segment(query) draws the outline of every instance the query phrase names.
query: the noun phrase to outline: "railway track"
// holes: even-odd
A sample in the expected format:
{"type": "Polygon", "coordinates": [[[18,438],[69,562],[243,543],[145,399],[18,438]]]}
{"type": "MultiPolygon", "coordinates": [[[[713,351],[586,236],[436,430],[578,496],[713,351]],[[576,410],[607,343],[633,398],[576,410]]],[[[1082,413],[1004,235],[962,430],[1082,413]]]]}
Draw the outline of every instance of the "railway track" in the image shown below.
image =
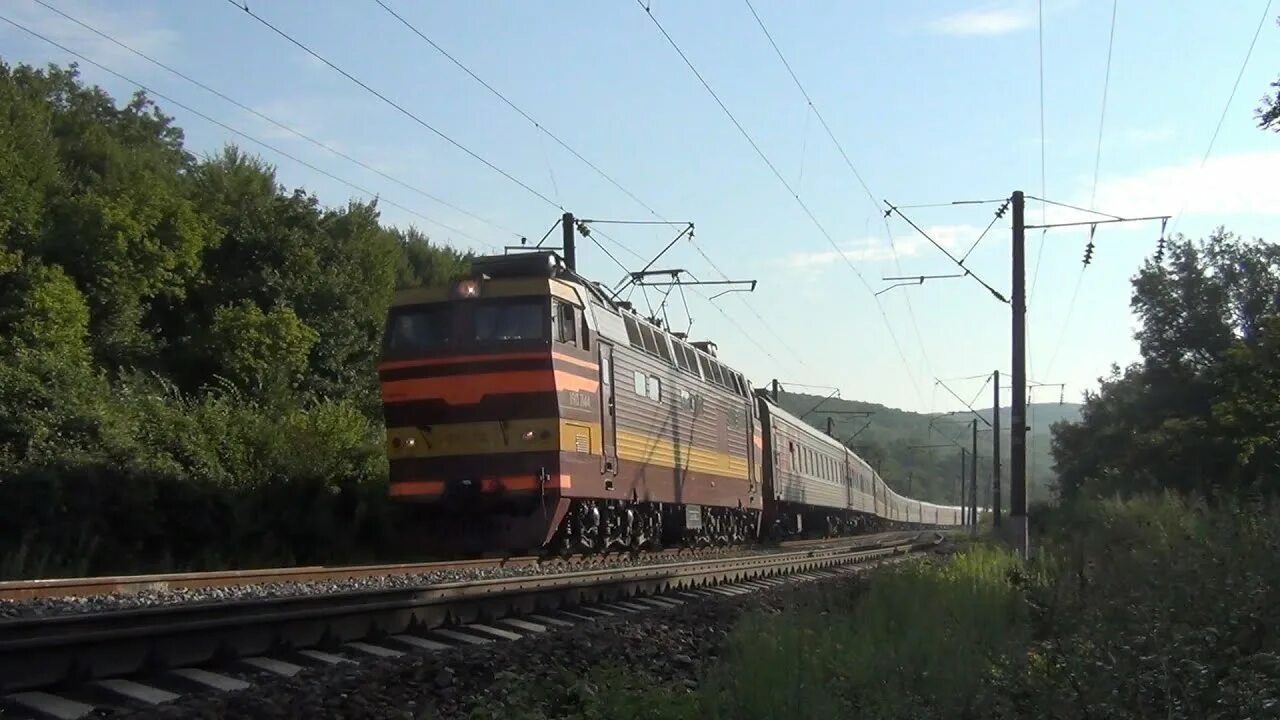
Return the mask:
{"type": "MultiPolygon", "coordinates": [[[[450,640],[514,636],[512,629],[545,628],[560,617],[581,617],[680,602],[669,597],[679,592],[735,592],[795,574],[808,574],[894,556],[934,546],[943,536],[927,532],[881,539],[874,545],[820,542],[764,554],[669,562],[638,567],[592,569],[400,588],[171,605],[0,621],[0,695],[7,705],[36,711],[31,716],[82,717],[93,705],[64,699],[64,695],[85,697],[84,692],[115,693],[143,703],[175,697],[171,692],[137,694],[152,687],[130,681],[130,677],[176,674],[217,688],[213,678],[231,679],[202,669],[256,661],[256,667],[269,668],[272,656],[305,654],[326,663],[334,659],[334,650],[355,648],[374,655],[445,647],[450,640]]],[[[335,572],[382,572],[399,566],[331,569],[335,572]]],[[[202,578],[151,582],[215,582],[213,573],[202,578]]],[[[222,578],[244,583],[245,574],[222,574],[222,578]]],[[[297,567],[299,575],[330,570],[297,567]]]]}
{"type": "MultiPolygon", "coordinates": [[[[734,551],[797,550],[848,542],[858,543],[858,538],[783,541],[774,546],[693,549],[675,548],[626,556],[616,555],[601,557],[516,556],[425,562],[342,566],[309,566],[218,571],[0,581],[0,601],[23,601],[41,598],[115,596],[130,595],[151,591],[191,590],[265,584],[320,582],[377,577],[424,575],[454,570],[512,569],[539,566],[568,569],[577,567],[588,568],[621,558],[638,563],[700,558],[734,551]]],[[[911,533],[898,532],[867,536],[861,539],[874,543],[911,533]]]]}

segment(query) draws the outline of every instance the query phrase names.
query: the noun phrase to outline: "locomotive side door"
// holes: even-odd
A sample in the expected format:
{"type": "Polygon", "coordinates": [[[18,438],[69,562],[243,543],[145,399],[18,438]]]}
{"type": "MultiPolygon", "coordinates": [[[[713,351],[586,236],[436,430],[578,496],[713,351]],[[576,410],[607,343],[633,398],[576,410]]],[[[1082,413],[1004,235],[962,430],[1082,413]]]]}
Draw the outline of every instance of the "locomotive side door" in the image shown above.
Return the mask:
{"type": "Polygon", "coordinates": [[[613,352],[613,344],[600,341],[599,346],[601,428],[602,474],[606,476],[617,475],[616,435],[616,415],[613,352]]]}

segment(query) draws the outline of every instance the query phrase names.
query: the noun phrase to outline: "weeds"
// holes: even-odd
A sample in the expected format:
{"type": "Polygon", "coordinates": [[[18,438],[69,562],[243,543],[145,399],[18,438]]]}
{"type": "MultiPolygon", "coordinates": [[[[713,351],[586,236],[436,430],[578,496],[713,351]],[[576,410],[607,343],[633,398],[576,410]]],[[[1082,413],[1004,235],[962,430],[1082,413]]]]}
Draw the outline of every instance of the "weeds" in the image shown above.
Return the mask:
{"type": "Polygon", "coordinates": [[[919,561],[876,572],[862,593],[825,592],[799,595],[803,600],[784,612],[746,614],[729,634],[718,664],[708,669],[698,692],[648,687],[637,676],[597,675],[565,688],[617,686],[568,705],[533,701],[534,714],[507,717],[764,719],[1041,717],[1062,720],[1109,718],[1275,718],[1280,716],[1280,513],[1275,506],[1258,500],[1219,499],[1211,503],[1166,494],[1123,500],[1096,501],[1050,510],[1043,519],[1039,558],[1026,566],[1000,548],[976,541],[948,562],[919,561]]]}

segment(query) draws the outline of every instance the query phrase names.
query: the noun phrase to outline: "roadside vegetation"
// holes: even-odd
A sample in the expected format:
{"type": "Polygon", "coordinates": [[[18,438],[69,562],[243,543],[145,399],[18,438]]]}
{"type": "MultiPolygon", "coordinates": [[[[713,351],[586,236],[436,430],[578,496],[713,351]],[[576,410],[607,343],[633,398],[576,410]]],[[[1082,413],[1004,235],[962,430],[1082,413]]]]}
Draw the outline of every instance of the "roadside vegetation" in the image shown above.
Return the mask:
{"type": "Polygon", "coordinates": [[[102,90],[82,84],[73,67],[40,69],[0,64],[0,528],[0,578],[336,561],[383,553],[394,531],[386,496],[382,422],[374,364],[392,290],[452,276],[466,266],[467,258],[413,230],[402,231],[381,225],[376,202],[324,208],[314,196],[279,185],[273,167],[232,147],[200,159],[184,148],[182,131],[141,93],[120,106],[102,90]]]}
{"type": "Polygon", "coordinates": [[[833,589],[818,594],[798,594],[803,603],[782,612],[744,615],[725,640],[718,660],[702,670],[697,689],[656,687],[632,669],[609,668],[586,678],[566,676],[564,684],[521,687],[506,697],[503,708],[475,707],[473,718],[680,719],[976,718],[1260,718],[1280,716],[1280,570],[1280,512],[1273,506],[1235,502],[1207,503],[1165,494],[1128,499],[1080,500],[1041,515],[1040,553],[1026,566],[1002,548],[979,540],[949,559],[931,558],[877,571],[855,592],[833,589]]]}

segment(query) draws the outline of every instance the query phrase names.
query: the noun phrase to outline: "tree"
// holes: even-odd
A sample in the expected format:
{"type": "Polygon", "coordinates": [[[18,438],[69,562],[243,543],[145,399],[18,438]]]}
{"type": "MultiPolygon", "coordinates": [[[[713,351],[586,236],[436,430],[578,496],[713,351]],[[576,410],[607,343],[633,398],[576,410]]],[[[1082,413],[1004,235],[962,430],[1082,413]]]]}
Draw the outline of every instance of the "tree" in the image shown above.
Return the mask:
{"type": "MultiPolygon", "coordinates": [[[[1269,86],[1277,91],[1272,94],[1264,95],[1260,105],[1256,110],[1259,127],[1280,132],[1280,79],[1278,79],[1269,86]]],[[[1280,18],[1277,18],[1277,24],[1280,24],[1280,18]]]]}
{"type": "Polygon", "coordinates": [[[222,307],[216,311],[206,346],[209,355],[219,368],[219,374],[240,388],[261,395],[290,395],[307,370],[309,353],[319,338],[318,333],[301,322],[291,308],[276,308],[266,313],[248,300],[222,307]]]}
{"type": "Polygon", "coordinates": [[[1080,423],[1054,426],[1053,450],[1061,494],[1072,494],[1091,485],[1110,491],[1133,492],[1161,488],[1202,492],[1249,487],[1277,480],[1274,435],[1280,427],[1280,402],[1276,402],[1277,348],[1280,338],[1280,248],[1260,241],[1245,241],[1220,229],[1204,241],[1174,240],[1168,243],[1166,264],[1148,261],[1133,281],[1132,307],[1142,324],[1136,334],[1143,361],[1100,380],[1099,391],[1087,394],[1080,423]]]}

